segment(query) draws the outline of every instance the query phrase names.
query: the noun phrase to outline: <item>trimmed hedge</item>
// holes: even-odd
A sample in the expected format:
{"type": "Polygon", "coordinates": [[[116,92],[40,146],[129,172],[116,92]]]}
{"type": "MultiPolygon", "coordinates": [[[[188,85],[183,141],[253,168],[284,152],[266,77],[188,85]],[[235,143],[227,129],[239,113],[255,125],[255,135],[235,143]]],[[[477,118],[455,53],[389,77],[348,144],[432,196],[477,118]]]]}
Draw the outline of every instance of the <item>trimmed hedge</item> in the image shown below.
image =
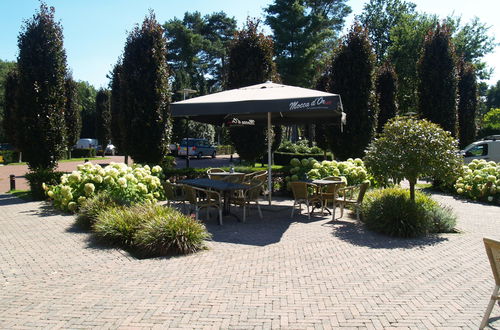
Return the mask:
{"type": "MultiPolygon", "coordinates": [[[[274,164],[288,166],[290,163],[291,159],[296,158],[300,160],[304,159],[313,158],[319,161],[327,160],[331,160],[331,154],[327,152],[326,158],[323,153],[319,154],[307,154],[293,153],[279,152],[275,152],[274,155],[274,164]]],[[[264,158],[264,159],[267,164],[267,153],[264,158]]]]}
{"type": "Polygon", "coordinates": [[[72,158],[84,158],[86,157],[91,158],[96,156],[96,150],[92,148],[86,148],[84,149],[75,149],[71,151],[71,154],[72,158]]]}
{"type": "Polygon", "coordinates": [[[17,162],[19,158],[19,152],[11,150],[2,150],[4,151],[0,151],[0,156],[4,157],[3,158],[3,162],[4,164],[13,163],[17,162]]]}

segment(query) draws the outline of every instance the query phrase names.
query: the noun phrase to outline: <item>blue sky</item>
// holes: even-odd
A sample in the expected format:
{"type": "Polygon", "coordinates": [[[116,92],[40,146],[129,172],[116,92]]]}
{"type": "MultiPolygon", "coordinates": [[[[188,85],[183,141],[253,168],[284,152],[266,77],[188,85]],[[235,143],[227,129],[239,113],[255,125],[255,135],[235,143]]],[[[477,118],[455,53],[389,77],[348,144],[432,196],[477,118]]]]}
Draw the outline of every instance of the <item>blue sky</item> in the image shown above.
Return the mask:
{"type": "MultiPolygon", "coordinates": [[[[191,0],[187,1],[161,0],[46,0],[47,4],[56,8],[56,19],[63,24],[68,63],[75,79],[88,81],[96,87],[105,87],[108,83],[106,76],[122,52],[127,34],[135,24],[141,22],[150,8],[154,10],[158,20],[162,23],[175,17],[182,18],[186,11],[198,11],[205,14],[224,10],[229,16],[235,17],[241,27],[247,16],[262,17],[263,9],[273,2],[272,0],[233,1],[225,0],[191,0]]],[[[491,26],[490,34],[496,36],[497,42],[500,42],[500,21],[497,16],[500,11],[500,0],[490,0],[458,1],[454,0],[414,0],[419,11],[437,14],[443,17],[449,14],[462,15],[465,22],[477,15],[481,20],[491,26]]],[[[17,56],[17,38],[24,20],[31,17],[39,6],[38,0],[0,0],[0,60],[15,60],[17,56]]],[[[500,47],[496,47],[495,53],[486,57],[487,64],[495,68],[495,72],[489,82],[491,85],[500,79],[500,47]]],[[[365,0],[349,0],[349,4],[352,8],[354,14],[360,14],[365,0]]],[[[352,14],[347,23],[352,23],[352,14]]]]}

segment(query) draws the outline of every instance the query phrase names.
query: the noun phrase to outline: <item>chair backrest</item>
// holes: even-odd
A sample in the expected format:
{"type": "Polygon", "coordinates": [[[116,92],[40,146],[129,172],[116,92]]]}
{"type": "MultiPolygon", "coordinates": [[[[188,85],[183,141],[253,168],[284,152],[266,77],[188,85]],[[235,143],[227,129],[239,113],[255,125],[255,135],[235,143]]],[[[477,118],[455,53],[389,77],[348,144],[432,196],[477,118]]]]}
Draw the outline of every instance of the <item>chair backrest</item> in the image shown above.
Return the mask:
{"type": "Polygon", "coordinates": [[[220,168],[211,168],[207,170],[207,174],[209,179],[221,180],[223,177],[224,176],[219,176],[215,175],[213,176],[210,174],[215,173],[225,173],[227,172],[220,168]]]}
{"type": "Polygon", "coordinates": [[[167,181],[165,182],[163,182],[163,187],[166,199],[169,200],[171,200],[175,198],[175,188],[172,183],[171,183],[167,181]]]}
{"type": "Polygon", "coordinates": [[[293,195],[295,200],[300,199],[307,199],[308,197],[307,184],[306,182],[292,182],[290,183],[293,195]]]}
{"type": "Polygon", "coordinates": [[[362,203],[364,196],[370,184],[369,182],[363,182],[363,183],[359,185],[359,192],[357,200],[357,203],[360,204],[362,203]]]}
{"type": "Polygon", "coordinates": [[[187,185],[183,185],[183,188],[186,196],[186,200],[191,204],[195,205],[197,202],[197,196],[195,188],[191,186],[187,185]]]}
{"type": "MultiPolygon", "coordinates": [[[[326,186],[326,192],[329,193],[336,193],[337,190],[345,186],[345,184],[330,184],[326,186]]],[[[323,180],[339,181],[343,181],[341,177],[334,176],[331,176],[323,178],[323,180]]]]}
{"type": "Polygon", "coordinates": [[[244,179],[245,175],[246,174],[235,174],[231,175],[225,176],[223,180],[226,182],[237,183],[242,183],[244,179]]]}
{"type": "Polygon", "coordinates": [[[500,241],[492,240],[494,239],[483,238],[486,250],[492,270],[496,285],[500,285],[500,241]]]}
{"type": "Polygon", "coordinates": [[[262,190],[262,186],[263,184],[261,181],[254,179],[250,181],[251,188],[248,189],[245,194],[245,198],[248,200],[253,200],[251,201],[258,199],[262,190]]]}

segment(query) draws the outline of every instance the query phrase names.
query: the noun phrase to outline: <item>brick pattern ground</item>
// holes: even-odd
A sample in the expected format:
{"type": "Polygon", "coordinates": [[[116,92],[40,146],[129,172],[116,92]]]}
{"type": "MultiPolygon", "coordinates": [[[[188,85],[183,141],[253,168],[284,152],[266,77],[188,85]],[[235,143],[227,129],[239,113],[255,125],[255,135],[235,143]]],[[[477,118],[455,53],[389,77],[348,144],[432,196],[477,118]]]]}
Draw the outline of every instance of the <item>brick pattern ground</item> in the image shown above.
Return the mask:
{"type": "MultiPolygon", "coordinates": [[[[340,328],[365,329],[434,329],[438,328],[471,329],[478,327],[493,286],[493,280],[482,242],[484,236],[500,239],[500,208],[457,200],[445,195],[434,195],[439,201],[454,208],[459,216],[459,233],[412,240],[393,239],[366,231],[354,219],[346,217],[332,222],[329,217],[296,216],[292,221],[289,207],[280,206],[264,211],[264,220],[251,216],[245,224],[228,217],[222,227],[217,225],[215,217],[205,222],[213,237],[208,251],[184,257],[137,260],[120,250],[104,248],[90,241],[88,233],[81,232],[73,226],[74,217],[53,212],[46,204],[37,202],[26,203],[8,195],[0,195],[0,329],[44,327],[69,329],[94,328],[259,329],[321,329],[340,328]]],[[[491,327],[500,327],[500,307],[494,306],[491,327]]]]}

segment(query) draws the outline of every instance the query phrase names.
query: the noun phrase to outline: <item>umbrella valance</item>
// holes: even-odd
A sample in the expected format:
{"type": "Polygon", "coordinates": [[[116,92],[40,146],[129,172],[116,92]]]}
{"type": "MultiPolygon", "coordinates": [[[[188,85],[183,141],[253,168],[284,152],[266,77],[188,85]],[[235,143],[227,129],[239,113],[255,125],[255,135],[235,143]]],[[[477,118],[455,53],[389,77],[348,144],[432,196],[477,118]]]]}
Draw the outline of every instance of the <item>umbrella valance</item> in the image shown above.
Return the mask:
{"type": "Polygon", "coordinates": [[[172,103],[171,108],[173,117],[188,117],[198,121],[215,124],[224,124],[228,125],[240,123],[265,123],[267,119],[267,114],[270,113],[274,124],[316,122],[331,118],[341,118],[343,113],[341,100],[339,95],[309,89],[266,82],[261,84],[221,92],[198,97],[183,101],[172,103]]]}

